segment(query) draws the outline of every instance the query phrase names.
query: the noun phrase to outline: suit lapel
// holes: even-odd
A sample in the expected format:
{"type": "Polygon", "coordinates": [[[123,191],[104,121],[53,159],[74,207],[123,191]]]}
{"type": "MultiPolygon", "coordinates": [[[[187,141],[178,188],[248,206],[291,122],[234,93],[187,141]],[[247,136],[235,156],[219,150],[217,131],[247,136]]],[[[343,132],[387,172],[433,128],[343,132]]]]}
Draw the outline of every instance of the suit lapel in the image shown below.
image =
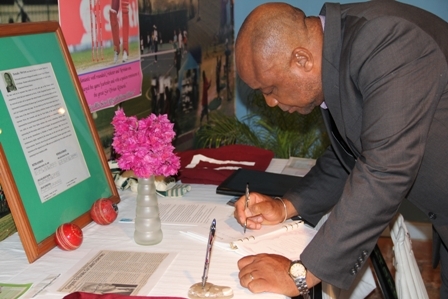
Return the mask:
{"type": "Polygon", "coordinates": [[[339,75],[340,56],[342,43],[341,38],[341,22],[340,5],[335,3],[326,3],[320,14],[325,16],[324,45],[323,53],[322,70],[323,91],[326,104],[330,111],[337,128],[341,135],[341,136],[345,136],[345,131],[343,123],[341,107],[342,107],[340,96],[339,80],[340,74],[339,75]]]}
{"type": "Polygon", "coordinates": [[[335,3],[326,3],[320,14],[325,16],[324,45],[322,67],[322,75],[324,98],[328,109],[321,109],[323,117],[333,148],[341,163],[349,173],[356,162],[354,155],[342,136],[345,136],[345,129],[343,125],[342,111],[341,110],[342,105],[340,97],[339,79],[340,75],[339,71],[341,47],[342,46],[341,33],[341,18],[340,5],[335,3]]]}
{"type": "Polygon", "coordinates": [[[340,135],[336,127],[329,111],[326,109],[321,108],[323,118],[328,134],[330,140],[334,151],[340,162],[349,174],[355,165],[356,159],[354,155],[349,147],[340,135]]]}

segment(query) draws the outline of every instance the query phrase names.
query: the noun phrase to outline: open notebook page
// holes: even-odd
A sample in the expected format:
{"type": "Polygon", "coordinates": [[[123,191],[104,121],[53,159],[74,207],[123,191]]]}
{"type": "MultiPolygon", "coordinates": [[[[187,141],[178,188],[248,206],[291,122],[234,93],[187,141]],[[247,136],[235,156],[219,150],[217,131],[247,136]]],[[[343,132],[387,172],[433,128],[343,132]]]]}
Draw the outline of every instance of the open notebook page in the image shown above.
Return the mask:
{"type": "MultiPolygon", "coordinates": [[[[243,231],[243,227],[236,221],[234,217],[229,217],[226,219],[217,220],[214,245],[225,249],[232,250],[243,255],[261,253],[272,253],[281,254],[287,256],[296,252],[300,253],[313,237],[316,232],[315,230],[305,225],[300,221],[289,221],[275,225],[265,225],[259,230],[252,230],[248,229],[244,235],[243,231]]],[[[189,227],[181,232],[204,242],[208,241],[209,226],[198,226],[196,227],[189,227]]]]}
{"type": "Polygon", "coordinates": [[[266,235],[259,236],[252,239],[243,239],[232,243],[233,247],[235,247],[238,253],[245,255],[249,255],[262,253],[277,254],[284,256],[292,260],[300,259],[300,254],[315,235],[317,231],[301,222],[297,222],[293,223],[290,223],[279,230],[266,235]]]}

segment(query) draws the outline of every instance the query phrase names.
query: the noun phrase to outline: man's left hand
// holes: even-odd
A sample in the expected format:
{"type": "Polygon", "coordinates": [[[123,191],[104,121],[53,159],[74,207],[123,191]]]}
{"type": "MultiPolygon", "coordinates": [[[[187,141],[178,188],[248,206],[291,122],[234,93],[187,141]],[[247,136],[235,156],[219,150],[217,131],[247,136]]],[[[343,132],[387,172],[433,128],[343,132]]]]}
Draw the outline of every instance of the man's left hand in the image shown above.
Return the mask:
{"type": "Polygon", "coordinates": [[[260,254],[243,257],[238,262],[240,284],[244,287],[248,288],[253,293],[269,292],[281,294],[291,297],[299,295],[298,290],[294,282],[288,273],[291,262],[288,258],[279,255],[269,254],[260,254]]]}

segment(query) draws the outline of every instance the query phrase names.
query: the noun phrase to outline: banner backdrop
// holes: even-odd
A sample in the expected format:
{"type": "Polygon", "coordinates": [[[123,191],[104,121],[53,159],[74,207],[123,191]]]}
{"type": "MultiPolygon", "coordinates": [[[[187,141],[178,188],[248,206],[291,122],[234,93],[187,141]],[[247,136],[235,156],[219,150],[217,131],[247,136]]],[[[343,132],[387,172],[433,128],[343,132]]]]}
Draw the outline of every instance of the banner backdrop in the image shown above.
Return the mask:
{"type": "Polygon", "coordinates": [[[137,0],[59,0],[59,21],[74,63],[91,112],[114,106],[121,102],[142,95],[142,75],[140,63],[139,39],[139,17],[137,0]]]}

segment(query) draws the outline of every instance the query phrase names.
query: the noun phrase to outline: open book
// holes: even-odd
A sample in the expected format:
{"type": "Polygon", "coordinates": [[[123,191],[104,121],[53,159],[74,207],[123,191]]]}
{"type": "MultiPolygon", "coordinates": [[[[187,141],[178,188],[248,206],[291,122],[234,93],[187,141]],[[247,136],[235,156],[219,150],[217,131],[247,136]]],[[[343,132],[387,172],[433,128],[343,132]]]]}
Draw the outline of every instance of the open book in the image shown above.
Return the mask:
{"type": "MultiPolygon", "coordinates": [[[[225,220],[217,221],[214,246],[234,251],[242,255],[248,255],[262,253],[269,253],[282,255],[292,259],[296,259],[300,258],[300,254],[307,245],[312,239],[317,231],[306,225],[301,221],[289,221],[275,225],[265,225],[259,230],[247,230],[245,234],[241,225],[232,217],[225,220]]],[[[208,239],[209,227],[202,226],[188,228],[188,231],[183,231],[183,233],[206,242],[208,239]]]]}

